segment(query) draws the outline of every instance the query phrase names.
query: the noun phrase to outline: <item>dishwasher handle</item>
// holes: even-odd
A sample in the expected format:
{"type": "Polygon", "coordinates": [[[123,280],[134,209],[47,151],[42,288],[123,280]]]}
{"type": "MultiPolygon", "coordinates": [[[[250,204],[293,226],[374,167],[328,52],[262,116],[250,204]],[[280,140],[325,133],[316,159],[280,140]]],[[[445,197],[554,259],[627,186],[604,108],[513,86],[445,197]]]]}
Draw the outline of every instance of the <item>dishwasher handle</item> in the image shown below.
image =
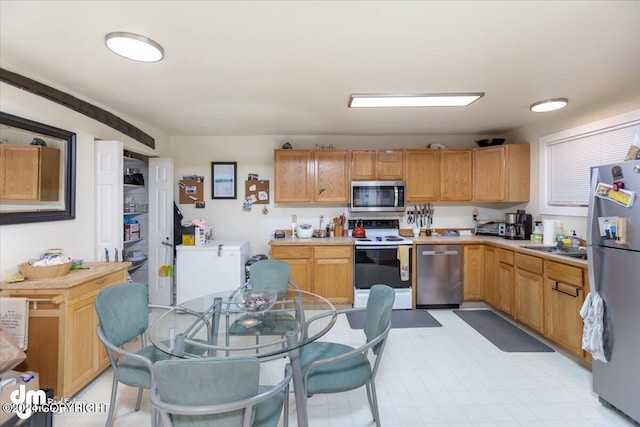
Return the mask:
{"type": "Polygon", "coordinates": [[[426,251],[422,251],[421,254],[424,255],[428,256],[443,255],[458,255],[460,251],[456,250],[448,250],[440,251],[428,250],[426,251]]]}

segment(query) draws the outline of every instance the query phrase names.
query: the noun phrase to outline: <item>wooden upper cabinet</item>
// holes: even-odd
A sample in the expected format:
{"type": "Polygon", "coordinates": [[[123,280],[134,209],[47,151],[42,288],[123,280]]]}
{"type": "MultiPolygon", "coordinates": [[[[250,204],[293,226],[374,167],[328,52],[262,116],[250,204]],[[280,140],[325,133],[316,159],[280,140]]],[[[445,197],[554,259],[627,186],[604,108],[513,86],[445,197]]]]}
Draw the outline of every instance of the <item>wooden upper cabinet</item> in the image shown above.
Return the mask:
{"type": "Polygon", "coordinates": [[[311,202],[334,203],[349,203],[349,152],[345,150],[290,150],[275,150],[274,158],[275,180],[275,203],[306,203],[311,202]]]}
{"type": "Polygon", "coordinates": [[[406,201],[410,202],[427,201],[437,201],[440,197],[440,150],[406,150],[405,157],[406,201]]]}
{"type": "Polygon", "coordinates": [[[60,150],[56,148],[31,145],[0,145],[0,200],[47,201],[59,201],[60,169],[60,150]]]}
{"type": "Polygon", "coordinates": [[[403,150],[351,150],[351,180],[402,180],[404,177],[404,154],[403,150]]]}
{"type": "Polygon", "coordinates": [[[440,168],[441,172],[440,189],[440,200],[445,201],[470,201],[472,197],[472,150],[440,150],[440,168]]]}
{"type": "Polygon", "coordinates": [[[314,167],[315,171],[314,192],[314,201],[318,202],[335,203],[348,203],[350,195],[349,153],[347,150],[319,150],[314,152],[314,167]]]}
{"type": "Polygon", "coordinates": [[[382,180],[402,180],[404,177],[404,150],[378,150],[377,155],[377,162],[378,168],[377,175],[377,179],[382,180]]]}
{"type": "Polygon", "coordinates": [[[314,164],[312,161],[312,150],[275,150],[274,158],[275,164],[275,181],[274,186],[275,192],[274,203],[290,203],[309,202],[313,200],[313,172],[314,164]]]}
{"type": "Polygon", "coordinates": [[[479,148],[473,149],[473,201],[529,202],[530,180],[530,148],[528,144],[507,144],[503,146],[479,148]]]}

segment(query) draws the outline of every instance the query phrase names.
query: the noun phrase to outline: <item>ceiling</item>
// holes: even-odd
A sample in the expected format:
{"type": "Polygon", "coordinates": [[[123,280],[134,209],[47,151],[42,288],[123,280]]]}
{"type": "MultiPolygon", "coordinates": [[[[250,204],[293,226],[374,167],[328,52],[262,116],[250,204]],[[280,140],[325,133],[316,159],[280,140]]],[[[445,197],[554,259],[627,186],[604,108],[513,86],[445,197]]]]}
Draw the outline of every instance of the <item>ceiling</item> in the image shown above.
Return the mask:
{"type": "Polygon", "coordinates": [[[570,116],[584,109],[622,99],[640,99],[640,1],[223,1],[0,1],[0,67],[57,88],[138,123],[150,125],[172,136],[206,135],[498,135],[545,120],[549,114],[570,116]],[[350,93],[421,93],[483,92],[487,95],[465,108],[347,109],[350,93]],[[111,53],[104,46],[105,33],[125,30],[150,37],[165,47],[164,61],[152,64],[132,62],[111,53]],[[529,111],[530,103],[554,97],[568,97],[569,107],[546,115],[529,111]]]}

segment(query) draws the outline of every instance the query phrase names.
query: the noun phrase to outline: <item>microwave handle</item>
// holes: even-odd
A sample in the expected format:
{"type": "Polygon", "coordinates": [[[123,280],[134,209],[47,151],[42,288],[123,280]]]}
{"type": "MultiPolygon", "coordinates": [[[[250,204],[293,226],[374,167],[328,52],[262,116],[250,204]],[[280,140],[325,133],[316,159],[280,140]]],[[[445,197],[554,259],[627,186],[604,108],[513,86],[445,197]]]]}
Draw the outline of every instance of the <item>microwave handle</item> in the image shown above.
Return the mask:
{"type": "Polygon", "coordinates": [[[398,207],[399,199],[399,195],[398,186],[394,186],[394,207],[398,207]]]}

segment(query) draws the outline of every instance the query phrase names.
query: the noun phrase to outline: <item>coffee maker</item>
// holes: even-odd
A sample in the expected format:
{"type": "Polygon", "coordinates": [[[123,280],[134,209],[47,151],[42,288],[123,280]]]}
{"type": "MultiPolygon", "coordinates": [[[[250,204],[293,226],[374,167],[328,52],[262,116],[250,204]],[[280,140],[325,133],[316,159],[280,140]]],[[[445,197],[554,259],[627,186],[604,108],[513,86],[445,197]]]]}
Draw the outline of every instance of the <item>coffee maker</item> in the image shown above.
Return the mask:
{"type": "Polygon", "coordinates": [[[527,240],[531,238],[532,228],[533,222],[532,215],[523,213],[525,212],[520,210],[515,213],[509,213],[505,214],[505,238],[515,240],[527,240]]]}

